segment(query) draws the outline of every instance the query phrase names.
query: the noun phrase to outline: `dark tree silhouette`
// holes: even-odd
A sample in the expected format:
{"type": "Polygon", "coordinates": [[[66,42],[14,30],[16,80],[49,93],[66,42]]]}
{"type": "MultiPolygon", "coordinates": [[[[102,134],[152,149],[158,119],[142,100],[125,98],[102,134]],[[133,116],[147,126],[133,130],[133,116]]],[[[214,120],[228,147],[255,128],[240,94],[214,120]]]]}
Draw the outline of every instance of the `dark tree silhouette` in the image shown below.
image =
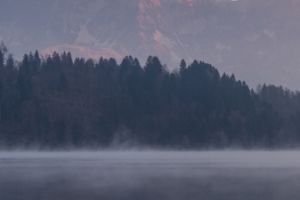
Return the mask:
{"type": "Polygon", "coordinates": [[[286,146],[297,146],[300,142],[299,120],[300,106],[300,93],[270,85],[259,86],[257,91],[250,90],[246,83],[236,79],[234,75],[219,74],[218,70],[209,64],[196,60],[189,65],[182,59],[178,71],[168,72],[157,57],[149,56],[144,67],[140,65],[139,60],[130,56],[126,56],[119,65],[114,58],[100,58],[97,62],[91,59],[75,58],[74,62],[71,53],[55,53],[45,58],[41,58],[38,52],[25,54],[21,63],[15,62],[12,55],[7,55],[7,50],[2,45],[0,52],[0,143],[11,147],[22,144],[26,146],[39,144],[41,148],[51,147],[56,148],[63,148],[70,145],[77,147],[88,145],[108,147],[115,138],[129,138],[142,144],[158,147],[205,148],[210,147],[221,148],[233,146],[248,148],[252,146],[272,148],[286,146]]]}

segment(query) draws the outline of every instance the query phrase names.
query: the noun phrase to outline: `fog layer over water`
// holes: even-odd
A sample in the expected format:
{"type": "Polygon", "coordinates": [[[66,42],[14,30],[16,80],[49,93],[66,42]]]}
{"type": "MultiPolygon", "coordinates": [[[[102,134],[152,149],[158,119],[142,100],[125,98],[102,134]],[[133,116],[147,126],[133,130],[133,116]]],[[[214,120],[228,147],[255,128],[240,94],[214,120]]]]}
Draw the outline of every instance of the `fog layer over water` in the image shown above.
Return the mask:
{"type": "Polygon", "coordinates": [[[271,152],[259,151],[252,151],[248,152],[238,151],[212,152],[164,152],[154,151],[132,152],[55,152],[50,153],[30,152],[0,152],[0,200],[6,200],[31,199],[29,200],[54,199],[61,200],[72,199],[76,200],[83,199],[164,199],[176,200],[183,199],[257,199],[298,199],[300,195],[300,152],[294,151],[271,152]]]}

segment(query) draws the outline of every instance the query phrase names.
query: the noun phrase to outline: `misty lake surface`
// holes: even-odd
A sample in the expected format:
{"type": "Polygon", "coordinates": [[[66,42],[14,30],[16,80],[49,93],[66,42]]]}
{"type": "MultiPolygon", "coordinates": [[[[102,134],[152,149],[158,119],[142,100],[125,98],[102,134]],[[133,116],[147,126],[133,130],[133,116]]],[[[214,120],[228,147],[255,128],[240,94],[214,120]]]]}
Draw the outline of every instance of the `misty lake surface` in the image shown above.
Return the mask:
{"type": "Polygon", "coordinates": [[[269,199],[298,200],[300,196],[300,151],[209,151],[191,152],[149,151],[129,151],[123,152],[119,151],[101,152],[0,152],[0,200],[66,200],[70,199],[75,200],[103,199],[112,200],[118,199],[131,200],[154,200],[161,199],[172,200],[227,199],[265,200],[269,199]]]}

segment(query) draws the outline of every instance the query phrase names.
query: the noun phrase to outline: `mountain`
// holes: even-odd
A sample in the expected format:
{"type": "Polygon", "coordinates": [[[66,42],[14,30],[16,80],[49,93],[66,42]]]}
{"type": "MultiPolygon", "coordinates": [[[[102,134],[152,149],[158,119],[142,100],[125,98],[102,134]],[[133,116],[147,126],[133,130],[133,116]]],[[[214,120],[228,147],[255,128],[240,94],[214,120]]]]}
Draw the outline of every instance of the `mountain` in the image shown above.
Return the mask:
{"type": "Polygon", "coordinates": [[[186,59],[188,63],[196,59],[211,63],[222,72],[233,73],[240,79],[246,80],[249,85],[254,88],[260,83],[283,85],[292,89],[300,89],[300,72],[299,68],[300,58],[300,42],[299,38],[300,26],[300,0],[294,0],[189,0],[68,0],[44,1],[32,0],[21,1],[15,0],[0,0],[0,40],[4,41],[10,50],[19,59],[23,53],[38,49],[44,54],[49,54],[54,51],[71,51],[74,56],[91,57],[98,60],[99,56],[120,58],[130,54],[140,59],[143,64],[148,55],[158,55],[171,70],[177,68],[181,59],[186,59]]]}

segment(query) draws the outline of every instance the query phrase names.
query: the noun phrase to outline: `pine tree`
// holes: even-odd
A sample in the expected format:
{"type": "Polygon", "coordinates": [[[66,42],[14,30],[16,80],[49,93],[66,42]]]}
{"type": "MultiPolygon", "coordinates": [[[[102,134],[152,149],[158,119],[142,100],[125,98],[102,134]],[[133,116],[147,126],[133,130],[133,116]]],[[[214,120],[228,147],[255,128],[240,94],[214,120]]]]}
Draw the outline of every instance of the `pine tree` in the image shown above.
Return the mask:
{"type": "Polygon", "coordinates": [[[40,72],[41,68],[41,60],[39,54],[39,53],[37,50],[34,55],[33,65],[32,68],[33,74],[36,74],[40,72]]]}
{"type": "Polygon", "coordinates": [[[30,73],[30,66],[29,57],[26,53],[23,58],[22,63],[20,67],[20,71],[19,73],[31,74],[30,73]]]}
{"type": "Polygon", "coordinates": [[[7,68],[11,71],[14,69],[15,65],[15,64],[12,54],[9,54],[6,62],[6,68],[7,68]]]}
{"type": "Polygon", "coordinates": [[[182,59],[180,64],[180,68],[179,71],[181,77],[184,73],[186,69],[186,63],[184,59],[182,59]]]}
{"type": "Polygon", "coordinates": [[[5,55],[7,52],[8,51],[6,46],[5,45],[3,41],[1,41],[0,44],[0,68],[3,68],[4,66],[4,61],[5,55]]]}
{"type": "Polygon", "coordinates": [[[4,65],[4,54],[0,48],[0,69],[2,69],[4,65]]]}

